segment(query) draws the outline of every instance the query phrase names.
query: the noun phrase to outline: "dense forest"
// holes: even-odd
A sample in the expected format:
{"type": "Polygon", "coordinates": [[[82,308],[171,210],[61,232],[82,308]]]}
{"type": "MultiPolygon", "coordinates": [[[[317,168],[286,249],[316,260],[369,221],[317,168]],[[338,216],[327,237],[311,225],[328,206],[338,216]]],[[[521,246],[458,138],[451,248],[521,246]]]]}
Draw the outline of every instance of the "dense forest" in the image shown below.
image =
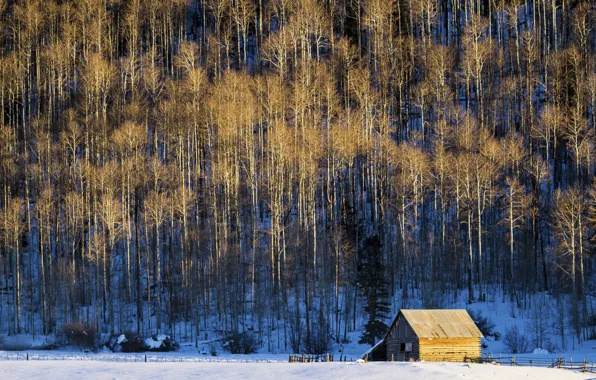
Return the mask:
{"type": "Polygon", "coordinates": [[[0,334],[56,334],[68,323],[79,322],[95,326],[99,332],[167,333],[193,342],[215,333],[255,331],[270,350],[298,350],[325,335],[339,342],[358,327],[366,312],[371,323],[402,306],[440,307],[463,295],[469,303],[504,298],[521,308],[531,307],[532,293],[551,294],[577,342],[587,338],[586,328],[596,320],[591,300],[596,291],[593,239],[596,231],[596,114],[596,5],[589,0],[0,0],[0,334]]]}

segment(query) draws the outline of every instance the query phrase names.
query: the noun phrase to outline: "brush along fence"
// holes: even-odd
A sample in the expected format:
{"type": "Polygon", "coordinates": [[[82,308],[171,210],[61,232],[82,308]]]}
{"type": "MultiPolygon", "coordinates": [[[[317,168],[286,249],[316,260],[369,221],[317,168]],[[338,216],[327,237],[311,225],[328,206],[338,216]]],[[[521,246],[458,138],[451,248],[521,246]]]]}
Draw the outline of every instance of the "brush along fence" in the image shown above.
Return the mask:
{"type": "MultiPolygon", "coordinates": [[[[328,353],[326,354],[315,355],[313,354],[293,354],[289,355],[289,363],[303,363],[326,362],[334,362],[334,355],[328,353]]],[[[339,361],[347,361],[347,357],[340,357],[339,361]]]]}

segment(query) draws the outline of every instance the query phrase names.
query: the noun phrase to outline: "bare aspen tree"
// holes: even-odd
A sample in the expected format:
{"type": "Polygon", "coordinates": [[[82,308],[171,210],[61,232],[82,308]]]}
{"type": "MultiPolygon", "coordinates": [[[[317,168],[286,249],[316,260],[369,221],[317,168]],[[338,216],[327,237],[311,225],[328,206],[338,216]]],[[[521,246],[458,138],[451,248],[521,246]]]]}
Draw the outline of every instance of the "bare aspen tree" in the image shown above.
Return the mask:
{"type": "Polygon", "coordinates": [[[233,14],[238,30],[238,58],[242,57],[241,67],[246,67],[248,58],[248,35],[250,22],[254,17],[256,10],[253,0],[237,0],[233,9],[233,14]],[[242,43],[242,49],[239,48],[242,43]]]}
{"type": "Polygon", "coordinates": [[[11,332],[15,334],[20,334],[22,327],[22,288],[21,243],[20,245],[21,234],[24,230],[23,217],[23,203],[21,199],[17,198],[12,198],[4,206],[1,215],[0,225],[2,226],[2,234],[4,245],[9,248],[12,253],[10,257],[11,269],[11,284],[13,299],[12,298],[13,311],[11,332]]]}
{"type": "Polygon", "coordinates": [[[557,190],[554,197],[555,205],[553,216],[554,227],[558,238],[560,255],[566,258],[566,263],[560,266],[569,277],[571,282],[572,303],[573,307],[572,311],[573,325],[578,342],[582,341],[581,327],[581,323],[583,312],[580,316],[580,302],[584,297],[583,280],[584,282],[584,252],[586,220],[585,214],[586,210],[586,205],[583,192],[575,186],[565,191],[557,190]],[[578,265],[579,267],[579,282],[578,279],[578,265]]]}
{"type": "Polygon", "coordinates": [[[156,328],[158,332],[162,330],[162,321],[161,317],[162,311],[162,307],[161,303],[162,299],[162,276],[161,272],[162,268],[162,259],[160,238],[161,228],[166,221],[167,216],[167,194],[161,191],[153,191],[149,192],[144,203],[144,207],[146,218],[154,228],[153,234],[154,244],[153,242],[154,258],[154,279],[155,297],[156,301],[155,306],[156,324],[156,328]]]}
{"type": "Polygon", "coordinates": [[[52,261],[50,244],[51,240],[51,215],[54,208],[54,201],[52,198],[52,190],[47,182],[38,196],[35,208],[36,212],[36,219],[39,226],[39,242],[40,264],[41,301],[42,311],[42,334],[47,334],[50,330],[51,321],[49,320],[48,313],[49,304],[48,299],[48,294],[51,289],[49,285],[49,265],[52,261]]]}
{"type": "Polygon", "coordinates": [[[519,299],[517,299],[517,293],[515,287],[516,270],[514,265],[515,245],[515,233],[516,229],[523,228],[524,222],[528,215],[529,208],[528,199],[524,186],[520,183],[518,179],[514,177],[507,177],[505,181],[507,187],[503,194],[504,199],[503,208],[505,212],[504,222],[507,226],[509,233],[509,280],[511,284],[510,292],[512,299],[516,297],[516,301],[519,305],[519,299]]]}

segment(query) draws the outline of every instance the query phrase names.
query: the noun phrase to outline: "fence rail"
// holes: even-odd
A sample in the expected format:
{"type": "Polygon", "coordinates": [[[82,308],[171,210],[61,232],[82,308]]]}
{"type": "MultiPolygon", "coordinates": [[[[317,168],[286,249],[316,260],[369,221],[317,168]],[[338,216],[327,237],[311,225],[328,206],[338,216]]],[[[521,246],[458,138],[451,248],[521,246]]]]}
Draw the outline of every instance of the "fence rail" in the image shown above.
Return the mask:
{"type": "MultiPolygon", "coordinates": [[[[334,355],[328,353],[326,354],[322,354],[318,355],[312,354],[293,354],[289,355],[289,363],[302,363],[325,362],[335,362],[334,355]]],[[[347,361],[347,357],[340,357],[339,361],[347,361]]]]}
{"type": "Polygon", "coordinates": [[[527,366],[538,367],[555,368],[572,370],[591,373],[596,373],[596,363],[590,362],[586,359],[582,361],[575,361],[571,358],[568,360],[562,357],[556,358],[542,358],[507,356],[501,356],[497,357],[489,356],[490,357],[485,357],[475,360],[471,360],[472,362],[485,363],[489,363],[507,366],[527,366]]]}
{"type": "Polygon", "coordinates": [[[257,358],[253,359],[248,359],[217,357],[191,356],[166,355],[144,354],[80,354],[76,353],[70,354],[54,354],[3,352],[0,355],[0,361],[91,361],[114,362],[125,362],[129,363],[140,362],[209,362],[238,363],[266,363],[283,362],[281,360],[257,358]]]}

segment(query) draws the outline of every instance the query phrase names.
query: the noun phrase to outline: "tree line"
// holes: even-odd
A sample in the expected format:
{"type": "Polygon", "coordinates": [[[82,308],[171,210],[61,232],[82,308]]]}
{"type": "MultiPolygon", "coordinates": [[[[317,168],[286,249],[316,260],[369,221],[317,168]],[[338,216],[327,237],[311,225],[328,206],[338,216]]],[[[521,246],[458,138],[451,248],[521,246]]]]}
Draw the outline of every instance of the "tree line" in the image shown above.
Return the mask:
{"type": "Polygon", "coordinates": [[[378,241],[387,295],[399,308],[419,300],[424,307],[440,307],[462,293],[472,302],[502,297],[528,308],[531,294],[549,291],[569,307],[572,334],[581,342],[593,311],[589,301],[594,285],[593,239],[596,217],[594,137],[596,97],[596,9],[590,0],[93,0],[68,1],[0,0],[0,333],[52,334],[68,322],[85,322],[108,334],[131,330],[147,334],[161,332],[196,341],[213,332],[256,330],[271,350],[298,350],[324,334],[339,342],[359,327],[364,292],[357,279],[368,251],[366,239],[378,241]]]}

